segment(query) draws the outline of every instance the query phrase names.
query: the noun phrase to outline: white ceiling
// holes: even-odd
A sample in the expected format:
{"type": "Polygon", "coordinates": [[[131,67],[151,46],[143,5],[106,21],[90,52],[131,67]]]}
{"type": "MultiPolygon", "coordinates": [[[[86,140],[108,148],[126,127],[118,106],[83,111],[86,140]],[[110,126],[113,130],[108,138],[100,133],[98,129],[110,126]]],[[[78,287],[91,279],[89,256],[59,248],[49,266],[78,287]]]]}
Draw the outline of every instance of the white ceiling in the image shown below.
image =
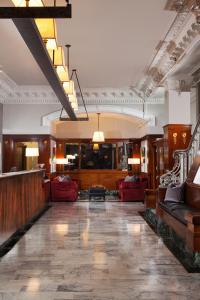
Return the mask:
{"type": "MultiPolygon", "coordinates": [[[[82,88],[108,87],[119,88],[134,85],[141,79],[145,70],[153,57],[158,42],[163,38],[174,18],[174,12],[164,11],[166,0],[83,0],[72,0],[73,14],[72,19],[58,20],[57,22],[59,43],[63,45],[69,43],[72,45],[71,52],[71,66],[78,69],[82,88]]],[[[46,84],[46,80],[30,54],[28,49],[19,35],[11,21],[4,20],[0,20],[0,38],[1,42],[0,59],[0,64],[5,72],[20,85],[41,85],[46,84]]],[[[8,0],[2,0],[2,5],[12,2],[8,0]]],[[[51,3],[54,1],[47,0],[51,3]]]]}

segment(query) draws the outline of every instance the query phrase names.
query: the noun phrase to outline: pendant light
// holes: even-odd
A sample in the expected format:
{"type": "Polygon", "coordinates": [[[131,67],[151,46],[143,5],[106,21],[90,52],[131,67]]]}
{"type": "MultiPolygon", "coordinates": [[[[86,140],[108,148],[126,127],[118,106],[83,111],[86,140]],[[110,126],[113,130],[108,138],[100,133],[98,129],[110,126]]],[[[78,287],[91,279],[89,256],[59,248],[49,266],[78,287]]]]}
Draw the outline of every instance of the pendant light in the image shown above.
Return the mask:
{"type": "Polygon", "coordinates": [[[12,0],[13,4],[17,7],[43,7],[44,5],[42,0],[12,0]]]}
{"type": "Polygon", "coordinates": [[[105,142],[105,140],[104,133],[101,131],[99,131],[99,123],[100,113],[97,113],[98,119],[98,131],[96,131],[93,133],[93,137],[92,141],[95,142],[105,142]]]}

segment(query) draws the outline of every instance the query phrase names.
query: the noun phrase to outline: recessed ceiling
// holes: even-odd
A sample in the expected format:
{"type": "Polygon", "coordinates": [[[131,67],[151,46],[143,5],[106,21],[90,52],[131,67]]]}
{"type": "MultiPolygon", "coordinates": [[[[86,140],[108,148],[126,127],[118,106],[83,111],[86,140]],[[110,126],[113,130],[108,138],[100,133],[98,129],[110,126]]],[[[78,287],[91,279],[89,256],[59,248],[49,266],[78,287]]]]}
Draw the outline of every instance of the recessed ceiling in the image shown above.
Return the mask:
{"type": "MultiPolygon", "coordinates": [[[[164,10],[166,1],[162,0],[126,0],[122,1],[110,0],[72,0],[73,12],[72,19],[57,20],[58,38],[59,43],[63,45],[70,43],[72,46],[70,56],[71,67],[78,69],[79,77],[83,88],[107,87],[118,88],[134,85],[142,78],[145,69],[151,61],[158,43],[163,38],[174,18],[175,13],[164,10]]],[[[0,20],[0,41],[1,39],[0,64],[6,73],[20,85],[30,85],[47,84],[46,80],[11,21],[5,20],[0,20]]],[[[0,5],[11,3],[11,1],[7,0],[0,5]]],[[[67,1],[58,1],[59,5],[67,1]]],[[[53,3],[53,0],[49,0],[44,2],[53,3]]]]}

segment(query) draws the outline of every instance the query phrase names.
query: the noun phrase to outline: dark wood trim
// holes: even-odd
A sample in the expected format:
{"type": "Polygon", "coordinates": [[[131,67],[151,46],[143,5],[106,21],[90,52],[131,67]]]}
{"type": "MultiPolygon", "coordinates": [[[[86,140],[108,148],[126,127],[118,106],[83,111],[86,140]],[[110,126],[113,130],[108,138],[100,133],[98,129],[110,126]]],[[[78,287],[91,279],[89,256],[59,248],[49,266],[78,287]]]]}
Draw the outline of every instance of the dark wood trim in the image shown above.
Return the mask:
{"type": "Polygon", "coordinates": [[[46,7],[48,6],[42,7],[0,7],[0,19],[7,19],[20,18],[20,19],[29,18],[70,18],[72,17],[72,13],[71,4],[69,4],[65,7],[57,6],[58,7],[51,6],[53,7],[46,7]]]}
{"type": "Polygon", "coordinates": [[[20,174],[12,176],[4,177],[0,178],[0,245],[4,243],[11,235],[26,224],[36,215],[47,205],[47,200],[45,197],[45,189],[43,183],[43,171],[37,171],[24,174],[20,174]]]}

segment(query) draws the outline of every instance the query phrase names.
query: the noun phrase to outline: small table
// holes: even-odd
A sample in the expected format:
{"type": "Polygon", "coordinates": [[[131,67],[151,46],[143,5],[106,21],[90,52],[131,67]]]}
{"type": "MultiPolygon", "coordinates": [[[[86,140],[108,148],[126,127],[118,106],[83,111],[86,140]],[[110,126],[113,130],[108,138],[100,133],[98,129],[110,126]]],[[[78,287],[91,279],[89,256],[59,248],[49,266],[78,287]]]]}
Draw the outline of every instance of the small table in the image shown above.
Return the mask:
{"type": "Polygon", "coordinates": [[[89,198],[90,201],[91,199],[92,198],[103,198],[105,202],[106,189],[102,186],[94,186],[90,188],[88,192],[89,198]]]}

